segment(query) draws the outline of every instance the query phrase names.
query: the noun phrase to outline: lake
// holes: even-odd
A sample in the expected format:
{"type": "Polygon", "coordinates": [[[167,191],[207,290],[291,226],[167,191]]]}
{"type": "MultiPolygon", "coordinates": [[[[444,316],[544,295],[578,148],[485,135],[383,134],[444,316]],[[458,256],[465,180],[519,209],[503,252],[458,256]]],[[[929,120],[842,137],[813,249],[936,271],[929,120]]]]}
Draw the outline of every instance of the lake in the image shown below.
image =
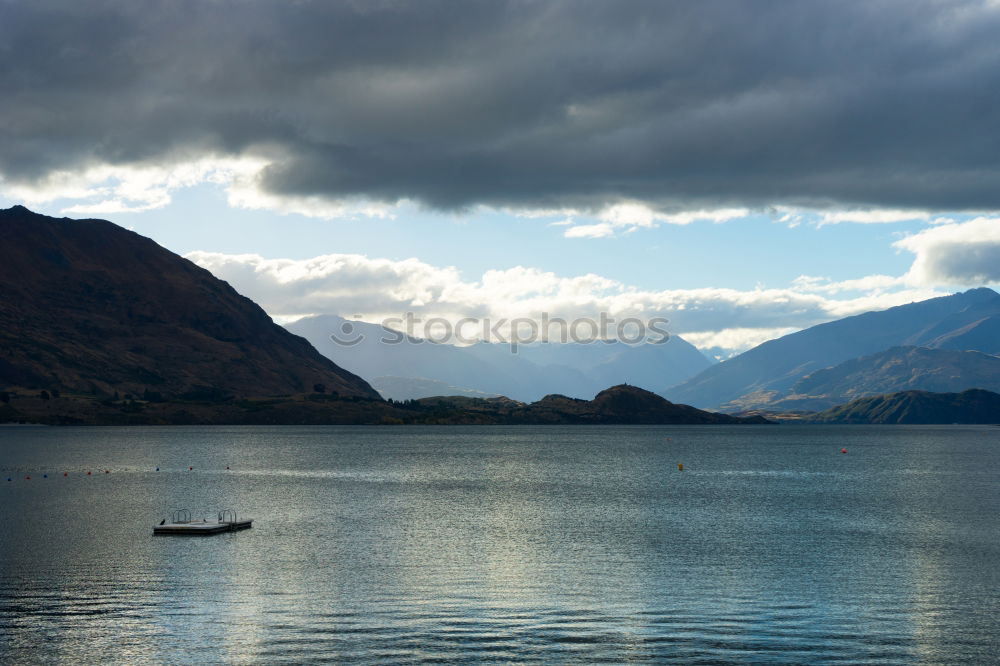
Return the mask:
{"type": "Polygon", "coordinates": [[[1000,428],[971,426],[314,427],[0,428],[0,663],[120,662],[569,663],[943,663],[995,661],[1000,653],[1000,428]],[[224,508],[255,519],[252,530],[200,538],[152,537],[152,526],[179,507],[207,517],[224,508]]]}

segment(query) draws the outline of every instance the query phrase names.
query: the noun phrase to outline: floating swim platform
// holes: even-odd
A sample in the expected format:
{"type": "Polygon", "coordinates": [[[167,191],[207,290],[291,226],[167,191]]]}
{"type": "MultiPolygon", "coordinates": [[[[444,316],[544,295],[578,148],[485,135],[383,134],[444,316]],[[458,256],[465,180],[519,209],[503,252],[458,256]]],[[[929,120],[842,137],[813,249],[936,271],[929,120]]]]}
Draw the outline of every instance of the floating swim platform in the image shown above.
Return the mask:
{"type": "Polygon", "coordinates": [[[189,510],[183,509],[172,512],[169,522],[165,519],[153,528],[153,535],[202,536],[206,536],[226,532],[250,529],[252,525],[252,519],[238,519],[234,511],[228,510],[218,512],[216,519],[193,519],[189,510]]]}

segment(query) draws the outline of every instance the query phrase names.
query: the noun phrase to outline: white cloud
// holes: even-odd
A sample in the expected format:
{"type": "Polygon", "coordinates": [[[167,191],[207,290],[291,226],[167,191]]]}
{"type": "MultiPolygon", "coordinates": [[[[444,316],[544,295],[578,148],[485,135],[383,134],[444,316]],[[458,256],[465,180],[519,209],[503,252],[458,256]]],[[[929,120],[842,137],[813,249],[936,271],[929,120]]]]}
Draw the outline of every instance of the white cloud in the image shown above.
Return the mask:
{"type": "Polygon", "coordinates": [[[63,171],[51,173],[44,179],[32,185],[3,183],[3,191],[6,196],[33,205],[66,199],[80,201],[62,209],[62,213],[81,214],[139,212],[164,207],[172,202],[171,193],[182,188],[191,187],[203,182],[228,183],[260,170],[266,163],[256,159],[207,157],[192,161],[181,161],[169,165],[95,166],[76,172],[63,171]]]}
{"type": "Polygon", "coordinates": [[[453,322],[463,317],[500,319],[539,318],[545,313],[568,320],[599,317],[602,312],[614,317],[668,318],[672,332],[730,352],[742,350],[772,337],[828,320],[923,299],[943,294],[928,288],[888,291],[881,275],[857,281],[860,293],[850,298],[836,297],[836,290],[806,278],[788,288],[740,290],[720,288],[644,290],[595,274],[564,277],[534,268],[520,266],[486,272],[474,280],[467,280],[453,267],[439,267],[414,259],[394,261],[349,254],[325,255],[303,260],[267,259],[257,255],[231,255],[196,251],[186,256],[228,282],[254,300],[279,321],[288,321],[308,313],[335,313],[374,322],[412,312],[424,318],[441,317],[453,322]],[[863,284],[873,287],[871,291],[860,291],[863,284]]]}
{"type": "Polygon", "coordinates": [[[502,212],[520,218],[530,219],[563,217],[561,218],[571,219],[582,214],[580,210],[569,208],[557,208],[553,209],[535,208],[518,208],[507,207],[499,209],[502,212]]]}
{"type": "Polygon", "coordinates": [[[659,211],[642,202],[632,201],[613,204],[598,211],[596,215],[597,223],[571,226],[563,233],[566,238],[600,238],[612,236],[616,233],[630,233],[642,228],[652,228],[661,224],[686,225],[696,222],[712,222],[719,223],[748,216],[751,212],[745,208],[729,208],[694,210],[669,213],[659,211]]]}
{"type": "Polygon", "coordinates": [[[195,251],[184,256],[231,283],[239,290],[257,302],[274,318],[321,312],[395,314],[406,309],[421,309],[428,303],[447,303],[451,298],[452,285],[461,285],[457,270],[450,267],[440,268],[412,259],[393,261],[348,254],[324,255],[304,260],[267,259],[255,254],[234,255],[195,251]]]}
{"type": "Polygon", "coordinates": [[[866,209],[827,211],[819,213],[818,226],[843,223],[872,224],[884,224],[918,220],[922,221],[927,220],[931,217],[932,213],[922,210],[910,210],[878,208],[866,209]]]}
{"type": "Polygon", "coordinates": [[[872,208],[850,208],[828,209],[775,205],[768,208],[768,212],[774,220],[791,228],[797,227],[803,224],[810,224],[818,228],[829,225],[842,224],[888,224],[906,222],[923,222],[931,224],[939,224],[949,222],[949,218],[939,217],[932,211],[916,209],[872,208]]]}
{"type": "MultiPolygon", "coordinates": [[[[658,210],[642,202],[634,201],[610,205],[589,216],[598,222],[567,227],[563,235],[568,238],[604,238],[620,233],[629,233],[640,229],[653,228],[662,224],[687,225],[698,222],[722,223],[747,217],[754,212],[747,208],[724,208],[666,212],[658,210]]],[[[824,210],[777,205],[767,209],[773,219],[792,228],[808,222],[818,228],[827,225],[848,223],[865,224],[883,224],[918,221],[936,224],[947,224],[950,218],[935,217],[933,213],[923,210],[912,210],[881,208],[824,210]]],[[[574,211],[575,217],[589,217],[584,213],[574,211]]]]}
{"type": "Polygon", "coordinates": [[[572,226],[565,231],[563,235],[567,238],[599,238],[613,236],[615,232],[614,225],[607,223],[599,223],[597,224],[572,226]]]}
{"type": "Polygon", "coordinates": [[[915,260],[905,278],[907,283],[915,285],[931,285],[950,284],[971,286],[1000,282],[1000,217],[989,217],[983,216],[964,222],[939,224],[903,238],[894,243],[895,247],[912,252],[915,256],[915,260]]]}
{"type": "Polygon", "coordinates": [[[793,281],[793,287],[804,292],[828,293],[833,294],[849,291],[878,292],[899,287],[905,284],[905,278],[885,275],[871,275],[860,278],[837,281],[833,281],[828,278],[802,275],[793,281]]]}
{"type": "Polygon", "coordinates": [[[229,205],[235,208],[269,210],[282,214],[296,214],[326,219],[358,217],[393,218],[395,208],[407,204],[406,200],[392,204],[356,199],[337,199],[315,196],[278,195],[269,192],[260,186],[261,175],[272,162],[271,158],[246,156],[237,158],[205,157],[190,161],[181,160],[164,165],[96,166],[76,172],[54,172],[39,182],[29,185],[4,182],[0,190],[9,199],[25,202],[28,206],[63,200],[78,201],[62,208],[60,213],[85,215],[141,212],[165,207],[170,204],[175,191],[205,183],[212,183],[225,188],[229,205]]]}
{"type": "Polygon", "coordinates": [[[614,227],[652,227],[662,219],[661,215],[647,205],[637,202],[629,202],[616,204],[608,207],[601,211],[597,217],[606,223],[614,227]]]}
{"type": "Polygon", "coordinates": [[[722,208],[706,210],[706,209],[683,212],[672,214],[665,214],[659,217],[666,223],[678,225],[686,225],[697,221],[706,222],[721,223],[745,217],[751,214],[750,210],[746,208],[722,208]]]}
{"type": "Polygon", "coordinates": [[[723,350],[723,357],[748,349],[767,341],[797,331],[795,327],[773,327],[771,328],[730,328],[717,331],[691,331],[683,334],[683,338],[703,351],[723,350]]]}

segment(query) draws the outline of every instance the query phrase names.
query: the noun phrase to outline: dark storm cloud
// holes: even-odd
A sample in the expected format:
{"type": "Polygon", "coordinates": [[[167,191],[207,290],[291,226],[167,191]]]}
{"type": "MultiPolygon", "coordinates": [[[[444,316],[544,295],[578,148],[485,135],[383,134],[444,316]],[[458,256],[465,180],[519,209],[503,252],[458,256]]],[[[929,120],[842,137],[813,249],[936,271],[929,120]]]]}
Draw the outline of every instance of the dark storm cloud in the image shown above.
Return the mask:
{"type": "Polygon", "coordinates": [[[976,3],[900,2],[272,2],[197,0],[170,2],[0,2],[0,172],[10,182],[33,182],[52,171],[94,165],[181,161],[202,155],[264,154],[276,160],[262,175],[262,187],[278,194],[358,195],[388,201],[409,197],[443,209],[479,203],[516,206],[592,206],[622,198],[640,198],[666,208],[722,205],[821,204],[1000,209],[1000,12],[976,3]]]}

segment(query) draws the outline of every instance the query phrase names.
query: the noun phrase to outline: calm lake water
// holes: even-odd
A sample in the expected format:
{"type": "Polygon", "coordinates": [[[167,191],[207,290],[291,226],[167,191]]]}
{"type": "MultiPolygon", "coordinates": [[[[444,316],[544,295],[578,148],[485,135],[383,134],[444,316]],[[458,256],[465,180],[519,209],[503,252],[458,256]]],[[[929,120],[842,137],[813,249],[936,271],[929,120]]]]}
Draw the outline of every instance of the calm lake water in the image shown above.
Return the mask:
{"type": "Polygon", "coordinates": [[[809,426],[738,427],[548,427],[0,428],[0,662],[365,662],[732,663],[985,663],[1000,656],[1000,427],[809,426]],[[203,538],[152,537],[152,526],[177,507],[208,517],[227,507],[256,520],[252,530],[203,538]]]}

